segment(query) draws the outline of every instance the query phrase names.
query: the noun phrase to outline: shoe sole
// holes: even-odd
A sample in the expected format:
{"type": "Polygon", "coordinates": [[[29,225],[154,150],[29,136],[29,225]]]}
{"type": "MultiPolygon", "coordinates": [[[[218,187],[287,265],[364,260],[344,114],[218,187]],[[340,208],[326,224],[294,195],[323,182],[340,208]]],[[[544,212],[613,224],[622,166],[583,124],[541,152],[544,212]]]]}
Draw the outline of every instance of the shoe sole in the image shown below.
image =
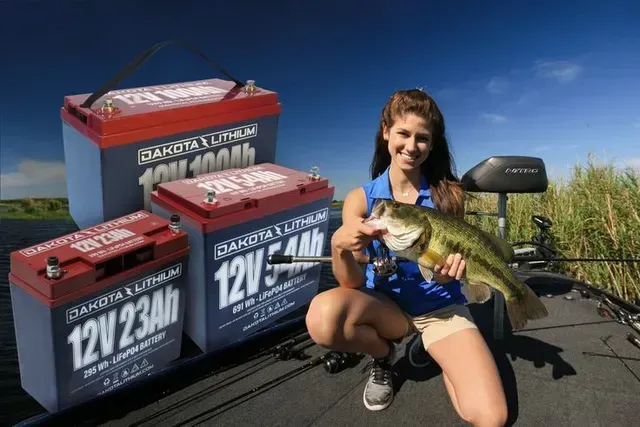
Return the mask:
{"type": "Polygon", "coordinates": [[[385,409],[389,407],[393,401],[393,397],[391,397],[389,401],[387,403],[383,404],[373,405],[369,405],[363,393],[363,401],[364,405],[368,410],[373,411],[380,411],[385,409]]]}

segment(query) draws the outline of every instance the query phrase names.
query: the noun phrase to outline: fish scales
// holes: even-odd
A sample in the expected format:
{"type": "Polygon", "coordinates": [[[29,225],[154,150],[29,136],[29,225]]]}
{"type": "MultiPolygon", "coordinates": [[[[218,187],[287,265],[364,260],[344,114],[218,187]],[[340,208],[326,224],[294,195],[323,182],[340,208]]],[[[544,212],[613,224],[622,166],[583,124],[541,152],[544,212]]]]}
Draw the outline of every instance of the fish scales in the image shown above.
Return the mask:
{"type": "Polygon", "coordinates": [[[425,223],[434,223],[435,227],[431,225],[431,237],[427,248],[438,253],[444,260],[450,254],[460,253],[465,261],[467,271],[471,271],[475,275],[484,280],[491,280],[490,275],[482,274],[485,270],[490,272],[500,283],[503,287],[502,291],[506,298],[510,298],[523,294],[513,283],[516,279],[511,271],[505,264],[503,259],[499,257],[500,248],[496,247],[493,241],[483,234],[475,233],[471,225],[458,218],[447,217],[442,214],[438,215],[434,209],[432,217],[425,213],[425,223]]]}

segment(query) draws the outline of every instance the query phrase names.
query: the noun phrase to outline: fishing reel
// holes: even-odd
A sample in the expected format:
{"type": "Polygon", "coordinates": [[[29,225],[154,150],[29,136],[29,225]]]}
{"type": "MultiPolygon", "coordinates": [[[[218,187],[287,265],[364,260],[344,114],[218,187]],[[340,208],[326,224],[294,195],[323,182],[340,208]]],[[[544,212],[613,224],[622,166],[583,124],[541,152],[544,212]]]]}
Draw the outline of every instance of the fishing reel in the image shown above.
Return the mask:
{"type": "Polygon", "coordinates": [[[397,270],[397,263],[393,258],[389,256],[389,251],[387,247],[382,244],[380,244],[378,251],[377,257],[372,260],[373,270],[374,274],[378,276],[384,277],[388,277],[394,274],[397,270]]]}
{"type": "Polygon", "coordinates": [[[323,365],[326,372],[333,374],[337,373],[345,369],[351,360],[353,356],[351,353],[340,352],[336,351],[330,351],[324,355],[324,360],[323,365]]]}

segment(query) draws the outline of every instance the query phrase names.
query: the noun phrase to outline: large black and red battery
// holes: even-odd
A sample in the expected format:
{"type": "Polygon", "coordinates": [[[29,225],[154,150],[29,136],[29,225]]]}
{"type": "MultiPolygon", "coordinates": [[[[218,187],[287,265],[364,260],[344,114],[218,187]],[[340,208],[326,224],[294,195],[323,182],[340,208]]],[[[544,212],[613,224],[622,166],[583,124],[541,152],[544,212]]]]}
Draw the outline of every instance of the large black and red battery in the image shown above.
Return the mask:
{"type": "Polygon", "coordinates": [[[238,86],[232,81],[210,79],[200,81],[117,90],[106,93],[90,106],[82,107],[90,94],[66,96],[61,112],[69,205],[70,213],[79,228],[86,228],[143,209],[150,211],[150,193],[160,183],[197,176],[204,173],[275,161],[278,122],[281,109],[277,93],[260,88],[251,81],[244,87],[238,86]]]}
{"type": "Polygon", "coordinates": [[[161,369],[180,355],[189,249],[187,233],[180,229],[180,219],[176,214],[170,222],[144,210],[111,221],[11,253],[11,271],[9,277],[21,381],[23,388],[49,412],[55,412],[95,398],[161,369]]]}
{"type": "Polygon", "coordinates": [[[183,229],[188,232],[191,250],[184,331],[205,352],[215,351],[243,340],[255,331],[267,327],[294,310],[305,305],[317,294],[320,278],[321,267],[320,263],[268,264],[268,255],[277,254],[304,256],[322,256],[327,238],[330,210],[334,188],[314,170],[310,174],[271,164],[262,164],[249,167],[212,173],[195,178],[160,184],[151,197],[153,213],[166,218],[174,214],[181,215],[183,229]]]}

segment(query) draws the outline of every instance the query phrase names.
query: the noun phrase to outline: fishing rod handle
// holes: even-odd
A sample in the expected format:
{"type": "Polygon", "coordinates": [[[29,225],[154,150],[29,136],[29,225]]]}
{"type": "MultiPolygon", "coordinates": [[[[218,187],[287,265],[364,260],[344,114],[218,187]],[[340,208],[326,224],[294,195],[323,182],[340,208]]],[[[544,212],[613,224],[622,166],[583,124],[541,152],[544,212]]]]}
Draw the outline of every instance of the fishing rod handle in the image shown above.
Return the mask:
{"type": "Polygon", "coordinates": [[[640,339],[639,339],[632,334],[628,332],[627,339],[630,343],[634,345],[640,349],[640,339]]]}
{"type": "Polygon", "coordinates": [[[316,257],[312,256],[298,257],[290,255],[276,254],[272,254],[268,256],[267,262],[272,265],[277,264],[289,264],[299,262],[331,262],[331,256],[320,256],[316,257]]]}
{"type": "MultiPolygon", "coordinates": [[[[267,257],[267,263],[271,265],[278,264],[284,264],[312,262],[332,263],[332,259],[331,256],[297,256],[278,254],[272,254],[267,257]]],[[[375,263],[376,258],[370,256],[368,260],[360,259],[357,261],[361,264],[371,264],[375,263]]],[[[410,260],[399,257],[390,257],[390,261],[399,263],[406,262],[410,262],[410,260]]]]}

